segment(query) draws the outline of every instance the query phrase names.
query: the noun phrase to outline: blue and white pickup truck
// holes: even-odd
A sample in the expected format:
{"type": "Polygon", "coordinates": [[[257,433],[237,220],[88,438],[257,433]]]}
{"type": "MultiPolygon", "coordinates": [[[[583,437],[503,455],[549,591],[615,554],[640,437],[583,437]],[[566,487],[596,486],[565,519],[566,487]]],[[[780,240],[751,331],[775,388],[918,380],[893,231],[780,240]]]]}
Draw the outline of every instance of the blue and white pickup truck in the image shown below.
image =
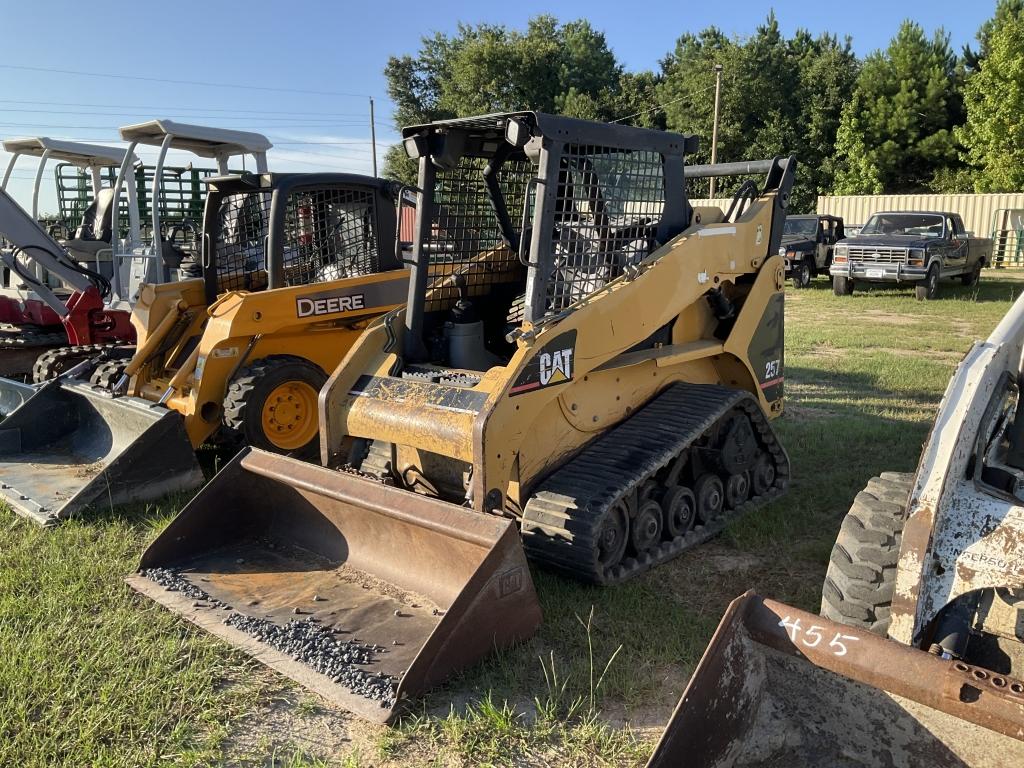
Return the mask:
{"type": "Polygon", "coordinates": [[[921,300],[937,298],[940,280],[959,277],[964,285],[973,285],[978,281],[982,268],[991,260],[992,242],[989,238],[978,238],[966,231],[959,214],[947,212],[915,211],[911,212],[882,212],[873,214],[857,235],[848,237],[836,245],[830,270],[835,295],[852,295],[855,285],[863,283],[909,283],[915,286],[917,298],[921,300]]]}

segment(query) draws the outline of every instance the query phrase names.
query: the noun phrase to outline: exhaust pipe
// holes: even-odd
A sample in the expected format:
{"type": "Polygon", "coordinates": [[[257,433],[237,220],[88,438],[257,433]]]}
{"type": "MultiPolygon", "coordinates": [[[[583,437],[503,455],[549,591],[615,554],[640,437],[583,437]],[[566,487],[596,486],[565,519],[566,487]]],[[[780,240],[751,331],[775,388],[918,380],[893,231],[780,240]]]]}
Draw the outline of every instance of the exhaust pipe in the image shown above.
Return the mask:
{"type": "Polygon", "coordinates": [[[649,762],[648,768],[700,767],[705,768],[735,768],[781,766],[891,766],[949,768],[992,768],[1024,764],[1024,682],[957,661],[947,660],[749,593],[731,602],[649,762]]]}
{"type": "Polygon", "coordinates": [[[46,526],[78,513],[94,502],[116,505],[156,499],[175,491],[192,490],[205,480],[179,414],[137,398],[113,398],[84,384],[57,379],[35,387],[32,396],[0,423],[0,496],[18,513],[46,526]]]}
{"type": "Polygon", "coordinates": [[[138,572],[127,579],[132,587],[287,676],[368,720],[389,723],[411,699],[496,650],[531,637],[541,623],[540,609],[515,524],[509,520],[480,513],[352,475],[250,448],[239,454],[214,477],[143,554],[138,572]]]}

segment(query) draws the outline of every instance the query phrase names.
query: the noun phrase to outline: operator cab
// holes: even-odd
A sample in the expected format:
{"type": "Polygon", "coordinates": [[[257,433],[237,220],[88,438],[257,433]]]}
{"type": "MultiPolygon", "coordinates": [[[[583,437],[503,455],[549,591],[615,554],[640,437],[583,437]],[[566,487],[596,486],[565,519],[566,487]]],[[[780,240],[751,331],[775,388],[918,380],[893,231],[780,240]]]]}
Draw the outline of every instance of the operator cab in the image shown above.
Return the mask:
{"type": "Polygon", "coordinates": [[[411,257],[413,263],[404,342],[403,376],[438,381],[475,382],[478,373],[507,362],[516,349],[515,337],[570,311],[573,306],[636,267],[657,248],[687,228],[692,213],[684,189],[683,155],[696,149],[695,137],[618,125],[603,125],[531,111],[436,122],[404,129],[402,138],[409,157],[420,161],[419,197],[411,257]]]}

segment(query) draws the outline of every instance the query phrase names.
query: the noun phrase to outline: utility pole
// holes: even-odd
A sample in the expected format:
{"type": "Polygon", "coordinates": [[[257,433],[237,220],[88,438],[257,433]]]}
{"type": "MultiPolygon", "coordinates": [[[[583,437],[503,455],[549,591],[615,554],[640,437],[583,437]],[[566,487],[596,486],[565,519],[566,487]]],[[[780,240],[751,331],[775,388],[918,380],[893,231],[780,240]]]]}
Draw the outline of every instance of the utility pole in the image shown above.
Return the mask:
{"type": "Polygon", "coordinates": [[[370,121],[371,132],[372,158],[373,176],[378,177],[376,140],[375,129],[374,104],[374,100],[371,96],[369,99],[370,121]]]}
{"type": "MultiPolygon", "coordinates": [[[[722,64],[715,64],[713,69],[715,73],[715,95],[713,125],[711,152],[711,164],[717,163],[717,138],[719,121],[721,80],[723,68],[722,64]]],[[[716,179],[713,175],[710,180],[709,197],[714,200],[716,186],[716,179]]]]}

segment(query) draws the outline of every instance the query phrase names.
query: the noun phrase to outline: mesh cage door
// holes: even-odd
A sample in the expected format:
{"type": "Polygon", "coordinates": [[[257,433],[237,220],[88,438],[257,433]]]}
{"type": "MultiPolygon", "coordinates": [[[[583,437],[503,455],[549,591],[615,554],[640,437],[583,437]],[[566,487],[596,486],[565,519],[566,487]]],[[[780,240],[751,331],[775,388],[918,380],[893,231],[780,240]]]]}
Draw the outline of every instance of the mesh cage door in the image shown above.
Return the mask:
{"type": "MultiPolygon", "coordinates": [[[[460,296],[486,296],[494,285],[523,281],[524,270],[513,247],[504,234],[484,177],[490,158],[464,156],[453,169],[437,170],[433,193],[433,212],[429,237],[423,245],[429,260],[429,289],[424,311],[437,311],[451,307],[460,296]]],[[[533,173],[533,164],[524,157],[504,161],[497,173],[500,201],[515,229],[519,229],[528,183],[533,173]]]]}
{"type": "Polygon", "coordinates": [[[247,191],[239,193],[227,194],[221,199],[215,218],[216,233],[212,240],[214,263],[217,275],[218,293],[231,290],[261,290],[267,286],[268,279],[265,249],[268,238],[272,191],[247,191]]]}
{"type": "Polygon", "coordinates": [[[368,275],[380,272],[379,227],[375,190],[367,188],[327,188],[298,189],[289,195],[283,219],[283,280],[286,285],[303,285],[368,275]]]}
{"type": "Polygon", "coordinates": [[[665,211],[664,159],[660,153],[646,150],[627,150],[584,144],[568,144],[563,147],[556,167],[548,172],[555,190],[551,220],[549,268],[545,277],[543,316],[557,314],[603,287],[648,256],[656,246],[656,235],[665,211]]]}

